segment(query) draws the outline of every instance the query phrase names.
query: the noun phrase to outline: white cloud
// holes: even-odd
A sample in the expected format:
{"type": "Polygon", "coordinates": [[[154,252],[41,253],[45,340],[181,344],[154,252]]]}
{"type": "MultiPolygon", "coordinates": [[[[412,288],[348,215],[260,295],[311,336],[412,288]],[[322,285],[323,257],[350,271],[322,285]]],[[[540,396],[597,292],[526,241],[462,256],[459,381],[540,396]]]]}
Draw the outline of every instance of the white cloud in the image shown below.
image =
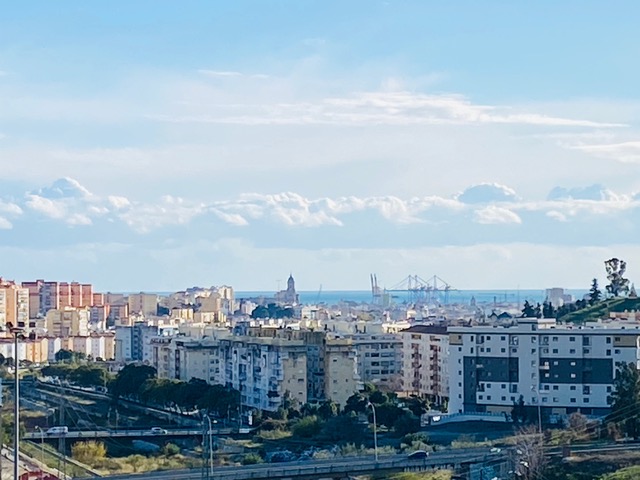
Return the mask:
{"type": "Polygon", "coordinates": [[[636,164],[640,164],[640,141],[630,141],[626,142],[605,144],[579,145],[576,145],[569,147],[598,157],[615,160],[623,163],[636,164]]]}
{"type": "Polygon", "coordinates": [[[111,195],[107,197],[108,201],[115,209],[120,210],[118,209],[123,209],[131,205],[130,201],[125,197],[119,196],[115,196],[111,195]]]}
{"type": "Polygon", "coordinates": [[[37,195],[29,195],[26,204],[27,207],[52,219],[65,219],[67,214],[67,208],[62,202],[50,199],[37,195]]]}
{"type": "Polygon", "coordinates": [[[5,230],[12,229],[13,227],[12,223],[8,220],[6,218],[0,217],[0,229],[5,230]]]}
{"type": "Polygon", "coordinates": [[[473,185],[467,188],[455,198],[460,202],[468,204],[488,203],[497,202],[512,202],[518,199],[515,190],[507,186],[495,183],[483,183],[481,184],[473,185]]]}
{"type": "Polygon", "coordinates": [[[522,220],[518,215],[511,210],[493,205],[474,211],[474,218],[477,223],[484,224],[521,224],[522,220]]]}

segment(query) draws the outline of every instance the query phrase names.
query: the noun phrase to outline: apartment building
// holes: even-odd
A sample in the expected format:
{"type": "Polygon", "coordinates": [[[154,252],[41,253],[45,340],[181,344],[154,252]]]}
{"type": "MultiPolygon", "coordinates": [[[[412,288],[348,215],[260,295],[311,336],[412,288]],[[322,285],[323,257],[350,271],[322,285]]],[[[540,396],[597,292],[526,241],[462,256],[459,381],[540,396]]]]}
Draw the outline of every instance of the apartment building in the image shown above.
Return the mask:
{"type": "Polygon", "coordinates": [[[135,294],[130,294],[128,297],[128,310],[130,314],[141,314],[145,317],[157,316],[158,298],[156,294],[141,293],[135,294]]]}
{"type": "Polygon", "coordinates": [[[249,327],[245,332],[248,336],[279,339],[290,341],[302,341],[306,348],[307,380],[307,399],[312,402],[316,401],[331,400],[343,406],[348,397],[361,390],[361,381],[357,366],[357,354],[352,340],[337,338],[333,333],[320,330],[296,330],[268,327],[249,327]]]}
{"type": "Polygon", "coordinates": [[[326,341],[324,356],[324,389],[325,399],[333,401],[344,408],[349,397],[361,390],[362,385],[357,370],[356,352],[351,339],[332,339],[326,341]]]}
{"type": "Polygon", "coordinates": [[[25,328],[29,328],[29,290],[18,285],[14,282],[5,280],[0,277],[0,327],[4,327],[8,324],[25,328]]]}
{"type": "Polygon", "coordinates": [[[159,338],[152,339],[152,362],[161,378],[172,378],[187,381],[193,378],[201,378],[212,384],[223,384],[237,389],[241,394],[241,402],[244,407],[276,412],[287,394],[301,404],[307,402],[307,380],[306,347],[302,341],[276,338],[266,338],[242,336],[224,338],[192,339],[187,337],[159,338]]]}
{"type": "Polygon", "coordinates": [[[46,329],[49,336],[67,337],[78,336],[87,336],[89,333],[89,317],[90,315],[88,307],[79,308],[69,307],[65,307],[61,309],[50,309],[46,315],[46,329]]]}
{"type": "Polygon", "coordinates": [[[122,363],[135,362],[142,362],[146,364],[152,364],[153,360],[153,354],[152,339],[160,335],[166,334],[170,331],[161,328],[155,325],[150,325],[144,322],[137,322],[130,326],[115,326],[115,360],[122,363]]]}
{"type": "Polygon", "coordinates": [[[449,337],[447,333],[447,327],[428,325],[415,325],[401,332],[403,353],[401,391],[408,395],[415,395],[433,400],[438,404],[449,397],[449,337]]]}
{"type": "Polygon", "coordinates": [[[545,413],[563,415],[579,412],[589,415],[606,415],[609,411],[617,362],[638,363],[640,356],[640,325],[607,321],[595,322],[580,326],[558,324],[555,319],[518,319],[513,325],[503,326],[449,327],[450,358],[450,412],[510,412],[514,403],[522,397],[526,405],[539,406],[545,413]]]}
{"type": "Polygon", "coordinates": [[[401,390],[401,381],[403,362],[403,342],[401,336],[397,334],[376,333],[378,334],[356,334],[348,336],[352,341],[356,353],[358,377],[362,383],[371,383],[383,390],[395,392],[401,390]]]}

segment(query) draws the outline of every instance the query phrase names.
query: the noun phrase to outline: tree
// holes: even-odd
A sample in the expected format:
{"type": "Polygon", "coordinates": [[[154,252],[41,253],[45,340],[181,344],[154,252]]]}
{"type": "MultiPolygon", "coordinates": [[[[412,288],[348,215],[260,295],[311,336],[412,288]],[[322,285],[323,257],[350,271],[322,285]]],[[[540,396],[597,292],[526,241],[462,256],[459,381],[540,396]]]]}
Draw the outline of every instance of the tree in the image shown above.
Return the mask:
{"type": "Polygon", "coordinates": [[[609,423],[617,424],[625,434],[635,439],[640,438],[640,372],[634,363],[618,363],[613,384],[614,388],[611,397],[611,412],[606,420],[609,423]]]}
{"type": "Polygon", "coordinates": [[[523,307],[521,317],[524,318],[531,318],[536,317],[536,311],[534,306],[527,300],[526,300],[523,307]]]}
{"type": "Polygon", "coordinates": [[[514,401],[514,404],[512,408],[511,417],[514,423],[523,423],[527,420],[527,415],[524,398],[521,394],[517,402],[514,401]]]}
{"type": "Polygon", "coordinates": [[[512,462],[515,466],[514,469],[517,477],[526,480],[531,480],[539,478],[545,467],[546,459],[544,449],[544,438],[538,431],[537,426],[531,425],[520,430],[516,436],[516,441],[515,448],[510,452],[513,456],[512,462]]]}
{"type": "Polygon", "coordinates": [[[155,368],[147,365],[141,365],[129,364],[119,371],[115,379],[111,384],[111,391],[115,398],[126,395],[131,395],[138,396],[141,389],[146,380],[156,377],[157,373],[155,368]]]}
{"type": "Polygon", "coordinates": [[[616,297],[626,295],[629,293],[629,280],[624,277],[626,270],[626,261],[616,258],[612,258],[604,262],[607,275],[607,279],[609,280],[610,284],[606,286],[607,291],[611,296],[616,297]]]}
{"type": "Polygon", "coordinates": [[[406,436],[404,435],[415,433],[420,430],[420,418],[411,413],[406,410],[403,414],[398,417],[394,423],[393,427],[395,432],[399,435],[406,436]]]}
{"type": "Polygon", "coordinates": [[[592,281],[591,287],[589,291],[589,297],[588,302],[590,306],[592,306],[601,301],[602,297],[602,293],[599,289],[598,282],[596,278],[595,277],[592,281]]]}
{"type": "Polygon", "coordinates": [[[549,301],[545,301],[542,306],[542,312],[543,318],[554,318],[556,315],[556,311],[551,302],[549,301]]]}
{"type": "Polygon", "coordinates": [[[89,465],[94,465],[106,457],[107,450],[103,442],[91,440],[92,441],[78,442],[73,445],[71,449],[73,458],[78,461],[89,465]]]}
{"type": "Polygon", "coordinates": [[[305,438],[311,438],[317,435],[321,431],[322,427],[322,421],[316,416],[309,416],[300,419],[296,421],[292,428],[292,433],[298,437],[305,438]]]}

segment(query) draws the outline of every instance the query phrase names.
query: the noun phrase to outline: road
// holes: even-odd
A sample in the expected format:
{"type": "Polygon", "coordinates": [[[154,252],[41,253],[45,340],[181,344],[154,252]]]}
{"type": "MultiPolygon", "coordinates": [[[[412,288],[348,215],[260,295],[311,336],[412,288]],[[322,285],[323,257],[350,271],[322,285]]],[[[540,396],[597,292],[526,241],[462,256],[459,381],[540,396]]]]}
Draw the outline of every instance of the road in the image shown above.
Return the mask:
{"type": "MultiPolygon", "coordinates": [[[[395,472],[428,470],[433,468],[458,466],[462,464],[481,462],[489,458],[497,459],[506,457],[506,452],[493,454],[486,448],[480,449],[464,449],[433,453],[427,458],[423,460],[409,460],[406,455],[396,455],[381,457],[377,462],[371,457],[350,457],[311,461],[303,461],[242,466],[214,467],[211,472],[211,478],[229,480],[263,479],[268,478],[320,478],[351,475],[380,474],[387,474],[395,472]]],[[[163,471],[126,475],[109,476],[109,480],[123,480],[133,478],[137,480],[200,480],[202,476],[202,469],[163,471]]]]}

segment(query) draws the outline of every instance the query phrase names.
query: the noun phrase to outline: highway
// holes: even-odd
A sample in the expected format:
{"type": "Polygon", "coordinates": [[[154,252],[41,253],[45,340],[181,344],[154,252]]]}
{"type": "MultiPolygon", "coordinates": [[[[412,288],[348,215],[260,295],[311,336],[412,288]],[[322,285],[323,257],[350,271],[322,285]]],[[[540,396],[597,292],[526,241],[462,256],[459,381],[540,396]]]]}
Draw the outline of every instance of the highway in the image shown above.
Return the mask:
{"type": "MultiPolygon", "coordinates": [[[[381,457],[377,462],[371,457],[349,457],[317,460],[262,464],[243,466],[213,467],[210,478],[229,480],[239,480],[277,478],[311,478],[344,477],[348,475],[385,474],[406,471],[421,471],[437,468],[458,467],[462,464],[470,464],[484,461],[490,458],[497,460],[506,458],[506,453],[492,453],[486,448],[472,449],[451,450],[433,453],[425,459],[419,460],[409,460],[406,455],[396,455],[381,457]]],[[[162,471],[123,475],[109,476],[109,480],[200,480],[203,474],[202,469],[190,469],[192,470],[162,471]]]]}

